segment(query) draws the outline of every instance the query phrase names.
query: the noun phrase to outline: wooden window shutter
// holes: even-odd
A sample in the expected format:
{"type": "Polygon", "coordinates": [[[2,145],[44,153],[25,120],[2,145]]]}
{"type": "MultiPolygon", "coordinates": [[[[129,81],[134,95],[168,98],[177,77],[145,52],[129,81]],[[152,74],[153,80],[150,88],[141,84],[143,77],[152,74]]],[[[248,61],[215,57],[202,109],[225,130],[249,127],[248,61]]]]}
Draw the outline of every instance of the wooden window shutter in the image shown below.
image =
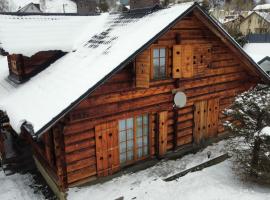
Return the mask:
{"type": "Polygon", "coordinates": [[[136,87],[139,88],[149,88],[150,80],[150,49],[147,49],[139,55],[137,57],[135,62],[136,80],[136,87]]]}
{"type": "Polygon", "coordinates": [[[219,107],[219,100],[220,99],[216,98],[214,99],[206,100],[195,103],[194,108],[195,106],[194,113],[194,137],[195,143],[199,144],[204,141],[204,140],[214,136],[218,133],[219,107]]]}
{"type": "Polygon", "coordinates": [[[149,142],[150,150],[150,154],[151,156],[155,155],[155,140],[156,124],[156,115],[152,113],[150,114],[149,115],[149,137],[150,135],[149,139],[150,138],[149,142]]]}
{"type": "Polygon", "coordinates": [[[173,71],[172,75],[173,73],[173,78],[181,78],[181,60],[182,50],[182,46],[180,45],[175,45],[173,48],[173,71]]]}
{"type": "Polygon", "coordinates": [[[208,68],[211,67],[212,63],[212,45],[210,44],[206,44],[204,50],[205,48],[205,55],[204,62],[205,64],[208,68]]]}
{"type": "Polygon", "coordinates": [[[118,171],[120,164],[119,160],[118,129],[118,125],[116,121],[112,122],[110,122],[98,125],[95,128],[96,151],[97,168],[97,172],[98,176],[105,176],[110,175],[117,171],[118,171]]]}
{"type": "Polygon", "coordinates": [[[159,156],[163,156],[166,153],[167,149],[167,140],[168,124],[167,125],[168,117],[168,113],[167,111],[163,111],[158,114],[158,141],[159,143],[158,148],[159,156]]]}
{"type": "Polygon", "coordinates": [[[189,78],[193,77],[193,49],[192,45],[175,45],[173,48],[173,78],[189,78]]]}
{"type": "Polygon", "coordinates": [[[194,139],[196,144],[200,144],[203,140],[207,132],[207,101],[201,101],[196,103],[195,102],[194,109],[194,139]]]}
{"type": "Polygon", "coordinates": [[[209,137],[213,137],[217,135],[218,131],[218,127],[219,111],[219,100],[217,97],[216,99],[212,99],[208,101],[208,105],[207,128],[207,132],[209,137]]]}

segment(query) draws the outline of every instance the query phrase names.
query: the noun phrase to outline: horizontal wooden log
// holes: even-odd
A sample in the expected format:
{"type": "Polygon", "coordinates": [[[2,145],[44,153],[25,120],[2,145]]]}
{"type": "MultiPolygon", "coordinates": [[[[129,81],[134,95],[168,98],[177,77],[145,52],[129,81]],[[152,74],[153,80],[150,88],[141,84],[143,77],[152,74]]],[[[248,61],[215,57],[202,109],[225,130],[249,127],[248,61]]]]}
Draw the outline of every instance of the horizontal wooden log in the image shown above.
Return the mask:
{"type": "Polygon", "coordinates": [[[93,147],[90,148],[82,149],[75,151],[71,153],[67,153],[65,156],[67,164],[68,163],[69,163],[80,160],[88,158],[95,157],[95,148],[93,147]]]}
{"type": "Polygon", "coordinates": [[[98,96],[94,96],[83,101],[76,109],[81,109],[98,106],[98,105],[102,105],[112,103],[126,101],[130,100],[134,100],[134,101],[139,98],[144,98],[148,96],[159,95],[159,94],[168,93],[172,91],[175,87],[172,83],[171,85],[166,85],[154,87],[152,87],[148,89],[142,89],[134,90],[123,92],[116,92],[108,94],[106,94],[98,96]]]}
{"type": "Polygon", "coordinates": [[[71,163],[67,164],[67,172],[69,173],[73,171],[75,171],[88,167],[92,166],[96,164],[96,158],[94,157],[90,157],[92,158],[88,158],[81,160],[71,163]]]}
{"type": "Polygon", "coordinates": [[[93,176],[97,175],[96,174],[96,169],[95,165],[93,166],[84,168],[67,174],[67,178],[68,184],[70,184],[82,179],[87,178],[93,176]]]}
{"type": "Polygon", "coordinates": [[[70,122],[65,128],[66,131],[72,133],[70,132],[74,133],[82,131],[91,129],[92,128],[97,124],[104,122],[113,120],[117,120],[130,117],[144,113],[148,113],[157,112],[163,110],[171,110],[173,106],[171,102],[167,103],[163,103],[156,105],[150,106],[145,108],[143,107],[138,110],[139,109],[124,112],[122,113],[114,113],[114,115],[104,116],[100,118],[96,118],[91,120],[85,120],[74,122],[70,122]]]}
{"type": "Polygon", "coordinates": [[[178,147],[183,145],[190,144],[193,142],[193,135],[187,135],[182,137],[181,137],[177,139],[177,145],[178,147]]]}
{"type": "Polygon", "coordinates": [[[79,142],[74,143],[67,146],[65,146],[65,151],[66,153],[70,153],[74,151],[86,148],[90,148],[95,146],[95,140],[93,139],[91,140],[86,140],[79,142]]]}

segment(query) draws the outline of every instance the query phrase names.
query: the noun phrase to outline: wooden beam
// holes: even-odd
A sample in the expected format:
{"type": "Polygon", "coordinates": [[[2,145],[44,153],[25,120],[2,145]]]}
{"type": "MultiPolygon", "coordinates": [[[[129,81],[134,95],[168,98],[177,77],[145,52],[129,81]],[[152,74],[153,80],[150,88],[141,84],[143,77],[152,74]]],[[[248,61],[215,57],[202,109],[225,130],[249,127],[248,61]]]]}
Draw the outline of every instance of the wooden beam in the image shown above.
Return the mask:
{"type": "Polygon", "coordinates": [[[61,191],[58,187],[57,185],[47,172],[43,167],[41,163],[39,161],[35,156],[33,156],[35,163],[39,171],[42,175],[51,189],[57,197],[60,200],[66,200],[66,193],[61,191]]]}

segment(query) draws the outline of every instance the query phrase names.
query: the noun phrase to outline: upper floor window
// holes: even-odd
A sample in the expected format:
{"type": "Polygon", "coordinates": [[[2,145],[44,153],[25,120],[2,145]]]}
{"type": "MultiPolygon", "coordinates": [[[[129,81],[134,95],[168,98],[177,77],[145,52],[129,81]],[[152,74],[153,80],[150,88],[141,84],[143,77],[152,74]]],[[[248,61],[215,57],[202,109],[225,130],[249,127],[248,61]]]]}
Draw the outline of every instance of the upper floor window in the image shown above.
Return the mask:
{"type": "Polygon", "coordinates": [[[154,48],[153,51],[153,57],[152,55],[153,61],[153,79],[162,79],[166,78],[166,48],[164,47],[160,47],[162,48],[154,48]]]}

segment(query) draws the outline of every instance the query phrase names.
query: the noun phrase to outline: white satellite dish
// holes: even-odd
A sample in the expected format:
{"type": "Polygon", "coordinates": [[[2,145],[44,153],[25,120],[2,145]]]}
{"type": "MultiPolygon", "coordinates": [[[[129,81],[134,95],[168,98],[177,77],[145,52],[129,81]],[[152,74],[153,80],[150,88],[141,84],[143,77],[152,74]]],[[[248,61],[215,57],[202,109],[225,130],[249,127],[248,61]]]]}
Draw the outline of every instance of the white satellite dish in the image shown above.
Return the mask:
{"type": "Polygon", "coordinates": [[[185,93],[181,92],[177,92],[174,97],[174,102],[176,106],[176,107],[181,108],[185,106],[187,101],[187,97],[186,97],[185,93]]]}

